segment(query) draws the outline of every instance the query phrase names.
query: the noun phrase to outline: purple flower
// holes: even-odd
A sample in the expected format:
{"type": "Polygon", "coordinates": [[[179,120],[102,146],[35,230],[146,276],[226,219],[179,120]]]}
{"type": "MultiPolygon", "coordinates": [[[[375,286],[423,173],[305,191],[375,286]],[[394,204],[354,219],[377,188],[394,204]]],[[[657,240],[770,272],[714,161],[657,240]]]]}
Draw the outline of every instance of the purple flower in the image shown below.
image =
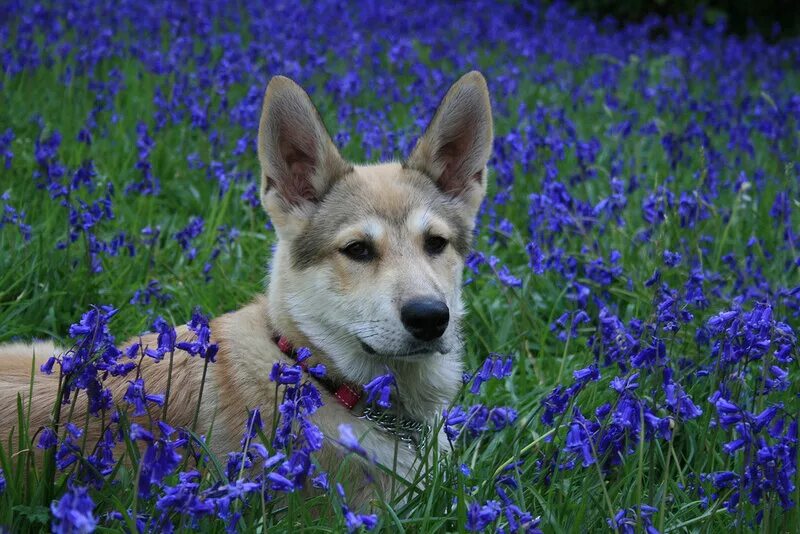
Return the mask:
{"type": "Polygon", "coordinates": [[[153,441],[154,437],[151,432],[140,425],[136,423],[132,423],[130,427],[130,435],[131,439],[135,441],[139,440],[148,441],[153,441]]]}
{"type": "Polygon", "coordinates": [[[534,273],[535,274],[540,275],[544,273],[544,256],[538,244],[531,240],[526,246],[526,251],[529,257],[529,266],[534,273]]]}
{"type": "Polygon", "coordinates": [[[647,534],[658,534],[659,532],[654,526],[652,522],[652,517],[658,510],[657,508],[644,504],[639,507],[635,506],[629,509],[622,509],[612,518],[607,518],[607,524],[615,531],[622,534],[634,534],[636,531],[636,527],[639,521],[647,534]]]}
{"type": "Polygon", "coordinates": [[[492,378],[499,379],[503,379],[511,375],[513,363],[512,357],[504,357],[498,354],[491,353],[484,361],[480,369],[473,377],[473,383],[470,389],[471,393],[476,395],[480,393],[480,389],[482,384],[492,378]]]}
{"type": "Polygon", "coordinates": [[[720,423],[722,424],[722,427],[726,429],[733,425],[742,421],[744,417],[744,413],[741,409],[731,402],[720,396],[714,403],[718,413],[720,423]]]}
{"type": "Polygon", "coordinates": [[[680,264],[682,260],[682,256],[676,252],[672,252],[666,249],[663,254],[663,258],[664,264],[668,267],[674,267],[680,264]]]}
{"type": "MultiPolygon", "coordinates": [[[[27,215],[25,211],[19,211],[8,202],[11,198],[9,193],[5,192],[0,197],[3,203],[0,207],[0,230],[7,224],[12,225],[17,227],[24,241],[30,241],[31,237],[31,226],[25,223],[27,215]]],[[[0,146],[0,151],[3,149],[0,146]]]]}
{"type": "Polygon", "coordinates": [[[497,520],[501,512],[501,505],[496,501],[489,501],[483,505],[476,503],[471,503],[467,509],[467,522],[465,526],[468,531],[482,531],[497,520]]]}
{"type": "Polygon", "coordinates": [[[633,391],[639,387],[637,380],[640,376],[639,373],[634,373],[626,378],[619,377],[615,377],[610,383],[610,387],[616,391],[621,395],[628,391],[633,391]]]}
{"type": "Polygon", "coordinates": [[[72,389],[85,390],[88,397],[90,414],[95,415],[104,409],[110,409],[112,405],[112,398],[110,390],[102,386],[100,373],[107,371],[114,373],[117,369],[117,360],[121,353],[116,347],[115,339],[108,327],[108,321],[116,314],[117,310],[109,306],[94,307],[84,314],[79,322],[70,326],[70,335],[75,341],[73,348],[42,365],[42,372],[50,373],[55,363],[59,363],[64,376],[63,395],[64,401],[68,403],[72,389]]]}
{"type": "Polygon", "coordinates": [[[14,153],[11,149],[11,144],[15,137],[13,130],[9,126],[5,131],[1,137],[0,135],[0,153],[4,158],[4,165],[6,170],[10,169],[14,157],[14,153]]]}
{"type": "Polygon", "coordinates": [[[123,399],[134,406],[134,416],[142,416],[147,413],[146,402],[151,402],[161,406],[164,404],[164,395],[160,394],[148,394],[145,392],[143,379],[140,378],[133,381],[129,381],[129,385],[123,399]]]}
{"type": "Polygon", "coordinates": [[[362,527],[368,531],[373,529],[377,525],[378,519],[376,515],[372,514],[358,514],[351,511],[345,501],[345,494],[344,489],[341,484],[337,483],[336,485],[337,491],[342,501],[341,506],[342,511],[345,521],[345,525],[349,533],[355,532],[362,528],[362,527]]]}
{"type": "Polygon", "coordinates": [[[312,483],[313,487],[320,489],[324,491],[329,491],[329,480],[328,473],[323,472],[318,475],[312,479],[312,483]]]}
{"type": "Polygon", "coordinates": [[[444,429],[447,436],[450,440],[455,440],[459,436],[461,427],[467,420],[467,415],[461,406],[455,406],[451,409],[444,409],[442,414],[444,421],[444,429]]]}
{"type": "Polygon", "coordinates": [[[259,432],[263,430],[263,424],[259,408],[255,408],[249,411],[248,418],[245,427],[245,431],[242,439],[240,443],[243,448],[246,443],[255,438],[259,432]]]}
{"type": "Polygon", "coordinates": [[[372,379],[369,383],[364,386],[364,389],[367,394],[366,404],[370,404],[377,398],[377,404],[383,408],[389,408],[391,405],[390,401],[391,389],[396,383],[394,376],[390,373],[378,376],[372,379]]]}
{"type": "Polygon", "coordinates": [[[584,384],[590,381],[598,381],[600,378],[600,373],[597,365],[593,364],[588,367],[574,371],[573,376],[576,382],[579,383],[584,384]]]}
{"type": "Polygon", "coordinates": [[[542,423],[548,426],[553,426],[555,415],[560,415],[565,412],[571,396],[562,386],[557,386],[553,391],[544,398],[541,402],[544,408],[541,418],[542,423]]]}
{"type": "Polygon", "coordinates": [[[55,356],[51,356],[46,361],[40,368],[41,372],[47,375],[52,374],[52,370],[57,360],[55,356]]]}
{"type": "Polygon", "coordinates": [[[298,384],[302,378],[302,368],[298,365],[291,365],[281,362],[275,362],[272,368],[269,376],[270,380],[282,385],[293,384],[298,384]]]}
{"type": "Polygon", "coordinates": [[[50,508],[53,518],[52,529],[54,533],[65,534],[92,532],[97,527],[97,522],[93,514],[95,505],[88,493],[86,488],[74,485],[69,487],[60,499],[51,503],[50,508]]]}
{"type": "Polygon", "coordinates": [[[175,234],[175,238],[185,252],[187,259],[191,261],[197,256],[197,248],[192,245],[193,240],[203,233],[204,229],[204,220],[200,217],[192,217],[185,228],[175,234]]]}
{"type": "Polygon", "coordinates": [[[202,358],[214,363],[218,348],[217,344],[210,342],[211,333],[207,317],[202,314],[199,309],[194,309],[191,321],[187,324],[188,328],[196,334],[196,341],[192,342],[180,342],[174,345],[177,348],[183,350],[193,356],[198,355],[202,358]]]}
{"type": "Polygon", "coordinates": [[[154,332],[158,332],[157,343],[157,347],[148,347],[144,349],[144,354],[158,361],[162,360],[166,354],[174,352],[176,343],[177,335],[175,329],[160,316],[155,319],[152,327],[154,332]]]}
{"type": "Polygon", "coordinates": [[[508,426],[513,425],[516,421],[518,415],[516,410],[508,407],[502,407],[498,406],[491,409],[490,412],[490,419],[494,426],[494,430],[498,431],[503,429],[508,426]]]}
{"type": "Polygon", "coordinates": [[[338,428],[339,432],[339,441],[346,449],[359,455],[367,459],[367,452],[360,444],[351,426],[347,424],[340,424],[338,428]]]}
{"type": "Polygon", "coordinates": [[[671,379],[671,374],[665,371],[665,377],[669,376],[670,378],[665,380],[663,387],[666,398],[666,403],[672,413],[678,414],[683,420],[693,419],[702,415],[703,410],[695,404],[690,395],[685,392],[682,386],[671,379]]]}
{"type": "Polygon", "coordinates": [[[491,256],[488,261],[489,264],[495,272],[497,277],[504,286],[517,288],[522,286],[522,280],[512,275],[508,266],[504,265],[498,269],[495,268],[499,261],[495,256],[491,256]]]}
{"type": "Polygon", "coordinates": [[[293,482],[284,476],[277,472],[273,471],[273,472],[268,473],[267,477],[270,487],[273,491],[288,493],[292,492],[296,489],[293,482]]]}
{"type": "Polygon", "coordinates": [[[785,391],[790,387],[791,383],[789,379],[789,373],[778,366],[773,365],[768,369],[772,378],[766,378],[764,381],[766,392],[775,390],[780,391],[785,391]]]}
{"type": "Polygon", "coordinates": [[[140,473],[139,478],[139,496],[143,499],[148,499],[151,494],[151,486],[160,484],[162,480],[173,472],[175,468],[179,465],[182,458],[176,449],[178,443],[169,441],[164,439],[159,439],[149,443],[145,452],[141,459],[140,473]]]}
{"type": "Polygon", "coordinates": [[[327,373],[327,369],[325,365],[320,363],[307,368],[307,372],[313,377],[318,379],[325,377],[327,373]]]}
{"type": "Polygon", "coordinates": [[[311,350],[306,347],[300,347],[296,349],[295,356],[296,362],[300,363],[304,361],[312,356],[311,350]]]}
{"type": "Polygon", "coordinates": [[[179,482],[174,486],[165,486],[164,493],[156,502],[156,507],[159,511],[164,512],[174,511],[182,513],[188,513],[191,517],[196,518],[213,513],[214,507],[214,503],[208,499],[202,500],[198,497],[199,481],[200,475],[197,471],[179,472],[179,482]]]}
{"type": "Polygon", "coordinates": [[[50,427],[44,427],[41,433],[38,441],[37,448],[44,449],[48,449],[53,447],[58,444],[58,438],[54,430],[50,427]]]}

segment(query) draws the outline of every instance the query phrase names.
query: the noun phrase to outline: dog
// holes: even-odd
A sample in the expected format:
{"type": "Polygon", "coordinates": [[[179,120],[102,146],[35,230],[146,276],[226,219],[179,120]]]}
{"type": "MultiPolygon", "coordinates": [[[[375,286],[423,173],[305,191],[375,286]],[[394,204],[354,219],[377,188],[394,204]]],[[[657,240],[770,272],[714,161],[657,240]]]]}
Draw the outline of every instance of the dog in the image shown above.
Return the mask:
{"type": "MultiPolygon", "coordinates": [[[[419,444],[405,438],[421,427],[434,427],[461,387],[463,367],[460,322],[464,312],[461,295],[463,265],[472,241],[475,220],[486,191],[487,167],[493,144],[492,114],[486,80],[476,70],[461,77],[447,92],[427,128],[406,161],[356,165],[341,157],[308,94],[291,79],[275,76],[266,88],[258,134],[258,153],[261,169],[261,200],[277,234],[266,291],[247,306],[210,321],[211,339],[219,347],[215,363],[208,365],[199,417],[199,432],[206,435],[211,451],[218,456],[238,449],[248,409],[259,405],[262,413],[271,414],[275,408],[275,386],[267,375],[275,362],[293,363],[288,346],[311,348],[312,356],[303,365],[326,364],[325,384],[319,386],[324,404],[312,417],[326,438],[318,458],[322,468],[335,472],[347,452],[338,440],[341,424],[349,425],[370,457],[407,480],[421,461],[419,444]],[[413,423],[403,436],[369,414],[359,386],[388,371],[396,378],[391,410],[396,421],[413,423]]],[[[0,424],[5,440],[17,424],[17,396],[30,416],[30,432],[50,423],[59,379],[37,372],[40,362],[61,350],[49,342],[0,345],[0,424]]],[[[191,425],[203,376],[203,361],[175,351],[171,376],[169,423],[178,427],[191,425]]],[[[167,390],[166,366],[144,358],[140,369],[149,393],[167,390]]],[[[71,408],[73,421],[87,421],[85,394],[81,394],[71,408]]],[[[110,379],[115,400],[120,402],[130,379],[110,379]]],[[[146,334],[128,342],[156,347],[156,334],[146,334]]],[[[88,443],[100,435],[100,423],[88,418],[88,443]]],[[[177,328],[177,342],[194,340],[194,333],[185,326],[177,328]]],[[[433,437],[438,451],[447,452],[447,442],[441,431],[433,437]]],[[[392,478],[378,472],[375,478],[385,491],[392,478]]]]}

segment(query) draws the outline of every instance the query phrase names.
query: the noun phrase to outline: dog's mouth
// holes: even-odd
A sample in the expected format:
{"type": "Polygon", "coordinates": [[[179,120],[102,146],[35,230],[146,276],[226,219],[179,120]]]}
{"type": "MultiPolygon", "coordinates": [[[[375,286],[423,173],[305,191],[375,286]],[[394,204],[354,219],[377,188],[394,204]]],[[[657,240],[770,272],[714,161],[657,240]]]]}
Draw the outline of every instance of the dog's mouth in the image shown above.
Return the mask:
{"type": "Polygon", "coordinates": [[[380,352],[359,338],[362,349],[369,354],[389,358],[411,358],[423,355],[431,354],[435,352],[446,354],[448,350],[432,345],[422,346],[409,350],[398,352],[380,352]]]}

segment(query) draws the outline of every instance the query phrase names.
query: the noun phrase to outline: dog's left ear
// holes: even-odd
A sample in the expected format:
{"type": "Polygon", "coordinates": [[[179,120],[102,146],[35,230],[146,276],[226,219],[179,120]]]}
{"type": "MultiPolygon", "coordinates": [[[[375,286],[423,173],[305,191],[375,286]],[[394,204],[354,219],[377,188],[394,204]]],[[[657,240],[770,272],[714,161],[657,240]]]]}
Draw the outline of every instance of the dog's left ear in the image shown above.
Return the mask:
{"type": "Polygon", "coordinates": [[[419,140],[405,164],[409,168],[416,169],[432,177],[443,192],[463,200],[476,214],[486,190],[486,166],[492,150],[493,136],[493,127],[491,107],[487,85],[481,73],[473,71],[461,77],[448,91],[425,132],[419,140]]]}

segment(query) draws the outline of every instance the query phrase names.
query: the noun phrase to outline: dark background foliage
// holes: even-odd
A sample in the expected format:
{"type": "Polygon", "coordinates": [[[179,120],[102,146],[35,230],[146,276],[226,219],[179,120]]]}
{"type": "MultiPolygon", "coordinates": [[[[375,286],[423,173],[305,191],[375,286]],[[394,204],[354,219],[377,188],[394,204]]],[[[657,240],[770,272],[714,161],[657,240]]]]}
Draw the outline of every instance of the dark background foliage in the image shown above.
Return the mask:
{"type": "Polygon", "coordinates": [[[770,39],[784,36],[800,34],[800,3],[794,0],[641,0],[572,0],[570,3],[582,11],[600,19],[610,17],[621,23],[634,21],[638,22],[651,15],[659,15],[663,17],[690,17],[700,10],[704,13],[705,20],[712,25],[724,17],[728,31],[740,35],[757,32],[770,39]]]}

